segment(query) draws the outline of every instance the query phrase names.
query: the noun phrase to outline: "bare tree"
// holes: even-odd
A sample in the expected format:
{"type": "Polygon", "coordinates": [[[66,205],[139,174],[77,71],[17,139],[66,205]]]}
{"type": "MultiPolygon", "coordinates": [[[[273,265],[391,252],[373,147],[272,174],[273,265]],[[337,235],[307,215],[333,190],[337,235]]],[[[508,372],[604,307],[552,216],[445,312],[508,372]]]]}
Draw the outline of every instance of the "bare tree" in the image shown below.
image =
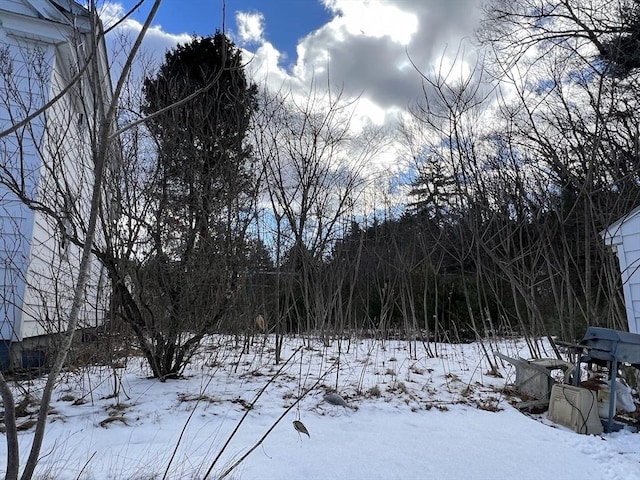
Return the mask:
{"type": "Polygon", "coordinates": [[[284,288],[284,299],[277,317],[289,318],[291,328],[308,331],[322,329],[337,311],[342,280],[322,272],[322,265],[344,224],[351,220],[367,181],[363,169],[381,147],[383,140],[378,129],[366,128],[354,134],[353,109],[355,101],[344,98],[343,94],[321,89],[317,84],[313,84],[305,95],[299,96],[290,90],[264,94],[254,127],[256,153],[263,163],[266,194],[273,217],[273,239],[277,247],[276,262],[284,288]]]}
{"type": "Polygon", "coordinates": [[[509,129],[507,133],[509,156],[527,160],[523,166],[530,180],[527,190],[532,223],[541,235],[537,242],[546,249],[537,253],[546,264],[548,294],[554,299],[559,328],[564,336],[574,340],[587,324],[604,324],[615,327],[621,327],[621,300],[619,285],[612,284],[617,267],[598,236],[601,230],[635,206],[639,200],[637,138],[637,72],[631,52],[626,50],[637,29],[637,5],[633,2],[576,2],[563,0],[542,4],[527,1],[509,2],[490,2],[480,38],[493,54],[492,71],[499,75],[504,87],[500,113],[509,129]]]}

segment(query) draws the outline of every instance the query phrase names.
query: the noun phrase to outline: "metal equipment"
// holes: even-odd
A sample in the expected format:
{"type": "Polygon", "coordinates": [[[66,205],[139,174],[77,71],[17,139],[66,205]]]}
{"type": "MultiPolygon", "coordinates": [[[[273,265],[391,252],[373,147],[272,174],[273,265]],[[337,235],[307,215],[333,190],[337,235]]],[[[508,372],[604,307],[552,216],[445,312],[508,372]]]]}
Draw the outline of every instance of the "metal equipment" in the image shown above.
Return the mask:
{"type": "Polygon", "coordinates": [[[577,386],[580,381],[580,364],[585,363],[592,363],[609,368],[610,392],[608,417],[604,426],[606,432],[616,431],[621,429],[623,425],[614,423],[613,419],[615,414],[615,384],[619,364],[628,363],[640,369],[640,335],[616,330],[598,327],[589,327],[580,343],[576,347],[584,352],[578,356],[573,383],[577,386]]]}
{"type": "Polygon", "coordinates": [[[557,383],[553,373],[560,370],[566,382],[570,372],[573,367],[573,364],[557,359],[548,358],[542,359],[534,359],[526,360],[522,358],[513,358],[498,352],[494,352],[494,355],[512,364],[516,367],[516,373],[515,386],[519,392],[537,400],[532,402],[524,402],[522,406],[527,406],[530,404],[540,406],[548,404],[551,393],[552,387],[557,383]]]}

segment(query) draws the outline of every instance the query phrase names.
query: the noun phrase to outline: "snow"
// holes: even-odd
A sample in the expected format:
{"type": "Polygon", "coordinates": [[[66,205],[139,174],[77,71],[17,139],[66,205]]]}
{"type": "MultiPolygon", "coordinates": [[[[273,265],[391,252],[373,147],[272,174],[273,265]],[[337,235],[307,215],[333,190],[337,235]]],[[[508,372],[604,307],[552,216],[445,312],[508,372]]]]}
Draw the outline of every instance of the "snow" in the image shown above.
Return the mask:
{"type": "MultiPolygon", "coordinates": [[[[284,340],[283,359],[291,359],[284,365],[274,365],[273,337],[257,337],[247,354],[233,338],[216,336],[186,371],[183,379],[161,382],[147,377],[149,373],[141,359],[129,358],[125,368],[92,367],[64,373],[57,387],[36,478],[67,479],[202,479],[211,467],[210,478],[217,478],[255,446],[254,450],[226,477],[237,480],[424,479],[635,479],[640,478],[640,435],[626,430],[598,436],[580,435],[550,422],[545,415],[527,416],[514,409],[501,389],[515,378],[511,364],[499,365],[504,378],[488,375],[490,369],[480,344],[428,345],[439,354],[432,358],[421,342],[362,340],[332,340],[327,346],[318,340],[294,337],[284,340]],[[338,392],[347,402],[348,408],[323,401],[326,392],[338,392]],[[311,437],[297,432],[292,421],[301,420],[311,437]]],[[[527,356],[521,342],[513,340],[483,345],[513,356],[527,356]]],[[[33,435],[33,428],[20,433],[21,458],[25,462],[33,435]]],[[[21,388],[36,398],[43,380],[22,383],[21,388]]],[[[0,455],[0,470],[4,470],[7,455],[0,455]]],[[[21,416],[19,425],[29,419],[21,416]]],[[[0,448],[6,449],[3,436],[0,448]]]]}

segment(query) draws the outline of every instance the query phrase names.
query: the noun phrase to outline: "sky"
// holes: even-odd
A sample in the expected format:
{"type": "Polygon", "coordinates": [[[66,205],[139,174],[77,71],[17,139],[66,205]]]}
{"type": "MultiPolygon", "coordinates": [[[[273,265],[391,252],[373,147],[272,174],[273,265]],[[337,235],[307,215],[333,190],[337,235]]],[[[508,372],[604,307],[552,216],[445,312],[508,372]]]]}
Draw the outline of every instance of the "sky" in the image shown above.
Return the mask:
{"type": "MultiPolygon", "coordinates": [[[[515,378],[511,364],[498,365],[503,378],[487,375],[490,368],[479,344],[427,344],[439,354],[435,358],[421,342],[385,341],[352,338],[348,342],[286,336],[282,351],[287,363],[273,364],[274,336],[257,336],[247,351],[234,337],[213,336],[185,370],[183,378],[161,382],[151,378],[143,360],[131,356],[122,360],[120,369],[96,365],[65,372],[57,382],[36,478],[105,480],[165,478],[180,480],[201,479],[220,454],[209,479],[217,478],[247,453],[247,457],[227,476],[227,480],[402,480],[435,479],[466,480],[512,479],[525,480],[637,480],[640,457],[640,434],[626,430],[596,435],[582,435],[550,421],[547,413],[525,416],[510,404],[521,399],[508,397],[502,389],[515,378]],[[330,405],[324,399],[325,393],[336,390],[349,407],[330,405]],[[301,421],[310,436],[297,432],[292,421],[301,421]]],[[[485,342],[484,348],[498,350],[510,356],[527,358],[527,346],[521,339],[485,342]]],[[[18,395],[38,395],[44,379],[24,381],[18,395]]],[[[32,426],[19,432],[23,463],[26,458],[34,430],[32,426]]],[[[17,422],[25,426],[36,413],[30,406],[17,422]]],[[[0,455],[0,472],[4,471],[7,455],[0,455]]],[[[5,436],[0,434],[0,450],[6,450],[5,436]]]]}
{"type": "MultiPolygon", "coordinates": [[[[143,45],[145,56],[160,65],[166,51],[179,43],[186,43],[195,35],[209,35],[222,28],[242,51],[248,77],[262,88],[272,91],[289,93],[298,100],[312,97],[312,90],[320,97],[330,89],[332,99],[339,95],[352,111],[350,126],[355,139],[360,132],[379,129],[384,132],[365,168],[358,171],[367,182],[366,193],[359,197],[359,210],[365,215],[378,208],[391,208],[398,214],[408,200],[406,196],[416,171],[413,147],[398,132],[398,124],[409,116],[409,107],[424,101],[425,91],[422,76],[444,71],[449,82],[467,78],[476,59],[473,35],[481,20],[481,0],[227,0],[224,9],[222,0],[163,0],[143,45]]],[[[131,38],[138,32],[152,5],[152,0],[145,0],[128,21],[121,23],[109,41],[122,34],[131,38]]],[[[103,18],[107,27],[137,4],[138,0],[105,0],[103,18]]]]}
{"type": "MultiPolygon", "coordinates": [[[[280,0],[276,1],[252,0],[226,0],[226,21],[223,21],[223,2],[219,0],[190,0],[186,2],[175,0],[164,0],[154,22],[168,33],[182,33],[202,35],[209,35],[218,30],[223,30],[239,38],[241,34],[237,17],[241,16],[240,23],[244,22],[248,18],[255,18],[254,25],[258,23],[257,18],[268,19],[268,24],[262,21],[263,39],[277,45],[282,54],[289,58],[295,58],[297,41],[312,31],[317,29],[330,20],[329,10],[317,0],[280,0]]],[[[143,21],[147,9],[140,8],[133,18],[143,21]]],[[[137,2],[131,0],[121,2],[126,9],[132,8],[137,2]]],[[[251,48],[257,46],[247,38],[247,47],[251,48]]]]}
{"type": "MultiPolygon", "coordinates": [[[[255,82],[264,82],[276,89],[284,84],[303,93],[313,82],[344,90],[346,96],[359,98],[360,112],[366,120],[378,125],[393,123],[399,114],[423,95],[421,78],[413,64],[423,73],[428,74],[450,64],[457,55],[460,68],[454,70],[453,76],[468,71],[474,48],[471,39],[480,19],[479,0],[226,0],[224,30],[243,49],[255,82]]],[[[164,0],[145,43],[146,48],[159,57],[178,42],[187,42],[192,34],[208,35],[223,27],[223,2],[219,0],[164,0]]],[[[123,31],[137,31],[152,2],[147,0],[122,27],[123,31]]],[[[117,18],[136,4],[137,0],[121,0],[107,4],[110,17],[117,18]]]]}

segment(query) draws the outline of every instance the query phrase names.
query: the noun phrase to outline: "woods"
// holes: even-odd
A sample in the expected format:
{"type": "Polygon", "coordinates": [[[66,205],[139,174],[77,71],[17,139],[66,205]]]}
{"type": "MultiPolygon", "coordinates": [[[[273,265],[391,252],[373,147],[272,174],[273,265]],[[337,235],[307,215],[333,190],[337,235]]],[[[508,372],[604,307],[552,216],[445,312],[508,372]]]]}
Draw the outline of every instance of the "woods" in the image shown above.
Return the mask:
{"type": "MultiPolygon", "coordinates": [[[[571,341],[579,338],[588,324],[625,329],[617,259],[603,244],[600,233],[611,223],[627,213],[638,204],[636,85],[634,68],[623,69],[635,26],[633,2],[615,7],[607,3],[555,2],[551,5],[525,1],[489,3],[478,39],[485,55],[462,77],[454,69],[428,74],[421,72],[425,96],[411,107],[400,136],[414,168],[395,196],[372,209],[357,202],[364,197],[352,194],[350,208],[340,217],[341,233],[320,256],[308,245],[298,257],[313,263],[313,270],[286,277],[289,293],[278,310],[269,310],[265,318],[283,319],[283,312],[293,319],[287,323],[294,331],[340,332],[345,327],[382,333],[392,327],[405,335],[421,330],[429,338],[462,340],[507,332],[551,336],[571,341]],[[397,215],[398,198],[410,191],[403,213],[397,215]],[[319,301],[311,301],[310,290],[319,301]]],[[[295,239],[299,224],[289,221],[287,231],[264,232],[265,244],[281,247],[284,233],[295,239]]],[[[295,163],[297,154],[277,145],[268,150],[295,163]]],[[[282,159],[278,159],[276,171],[283,172],[282,159]]],[[[299,180],[289,190],[305,185],[299,180]]],[[[327,207],[312,212],[330,213],[327,207]]]]}

